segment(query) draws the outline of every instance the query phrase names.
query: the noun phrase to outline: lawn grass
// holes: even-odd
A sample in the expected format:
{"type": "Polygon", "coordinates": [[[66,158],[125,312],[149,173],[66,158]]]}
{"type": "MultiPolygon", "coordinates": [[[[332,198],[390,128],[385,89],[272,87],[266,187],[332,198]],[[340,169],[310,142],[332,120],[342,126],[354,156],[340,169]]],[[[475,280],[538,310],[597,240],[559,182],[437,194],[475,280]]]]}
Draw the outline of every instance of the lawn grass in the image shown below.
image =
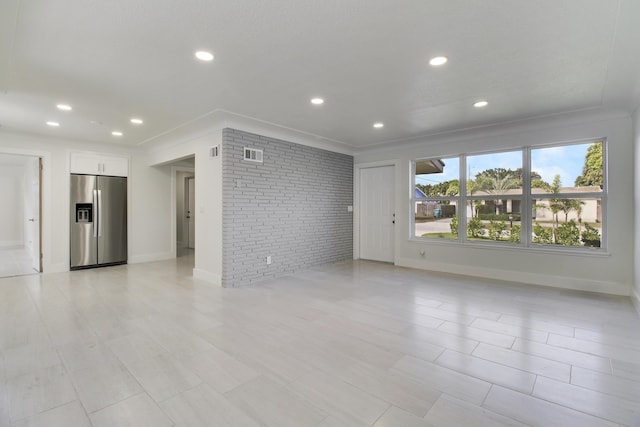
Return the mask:
{"type": "Polygon", "coordinates": [[[428,233],[422,234],[421,238],[422,237],[439,238],[457,239],[457,235],[452,234],[454,233],[449,233],[439,232],[437,233],[428,233]]]}

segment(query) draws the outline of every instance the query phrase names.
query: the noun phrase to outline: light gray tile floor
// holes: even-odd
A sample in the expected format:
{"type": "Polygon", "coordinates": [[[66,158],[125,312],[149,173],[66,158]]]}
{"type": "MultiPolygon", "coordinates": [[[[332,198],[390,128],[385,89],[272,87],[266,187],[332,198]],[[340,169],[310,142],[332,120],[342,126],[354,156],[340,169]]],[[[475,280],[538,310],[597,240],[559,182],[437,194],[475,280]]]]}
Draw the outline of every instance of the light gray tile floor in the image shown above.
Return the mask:
{"type": "Polygon", "coordinates": [[[640,424],[640,319],[627,298],[505,283],[399,268],[380,263],[352,261],[318,267],[247,288],[225,289],[192,279],[193,253],[172,261],[0,279],[0,426],[288,426],[523,426],[627,426],[640,424]]]}

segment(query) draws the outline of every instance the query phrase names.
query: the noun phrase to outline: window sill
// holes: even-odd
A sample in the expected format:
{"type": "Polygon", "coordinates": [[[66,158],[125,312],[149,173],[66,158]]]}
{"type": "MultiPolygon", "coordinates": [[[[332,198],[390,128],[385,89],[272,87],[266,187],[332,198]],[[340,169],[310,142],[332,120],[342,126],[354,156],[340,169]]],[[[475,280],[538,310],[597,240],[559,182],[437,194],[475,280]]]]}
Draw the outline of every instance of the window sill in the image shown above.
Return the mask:
{"type": "Polygon", "coordinates": [[[504,242],[499,243],[479,242],[461,242],[457,240],[448,239],[424,238],[415,237],[409,239],[409,242],[424,245],[433,245],[486,250],[509,251],[515,251],[527,253],[558,254],[570,256],[589,257],[608,257],[612,255],[607,250],[602,248],[575,247],[559,246],[546,247],[541,245],[524,246],[519,244],[504,242]]]}

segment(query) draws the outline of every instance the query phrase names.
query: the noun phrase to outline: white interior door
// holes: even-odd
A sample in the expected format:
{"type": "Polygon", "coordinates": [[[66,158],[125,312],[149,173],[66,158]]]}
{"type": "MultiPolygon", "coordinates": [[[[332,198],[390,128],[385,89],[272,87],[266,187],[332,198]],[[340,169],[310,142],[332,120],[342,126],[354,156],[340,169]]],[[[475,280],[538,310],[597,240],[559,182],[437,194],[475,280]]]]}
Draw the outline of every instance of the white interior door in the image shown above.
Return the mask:
{"type": "Polygon", "coordinates": [[[38,158],[30,164],[31,188],[31,193],[29,202],[32,214],[29,221],[31,230],[30,234],[33,236],[33,241],[31,253],[33,267],[37,272],[42,272],[41,236],[41,216],[42,196],[41,192],[42,188],[42,159],[38,158]]]}
{"type": "Polygon", "coordinates": [[[41,215],[41,159],[36,157],[32,157],[25,160],[24,173],[24,194],[25,238],[25,247],[28,252],[31,259],[32,268],[38,272],[42,272],[41,257],[41,223],[40,219],[41,215]]]}
{"type": "Polygon", "coordinates": [[[379,167],[365,168],[360,169],[360,192],[359,199],[360,203],[359,226],[360,243],[359,250],[361,259],[389,262],[394,262],[395,194],[395,173],[394,166],[383,166],[379,167]]]}
{"type": "Polygon", "coordinates": [[[187,209],[186,216],[187,220],[188,234],[188,240],[187,247],[190,248],[195,249],[195,177],[187,177],[186,180],[186,186],[187,188],[185,193],[187,198],[185,205],[187,209]]]}

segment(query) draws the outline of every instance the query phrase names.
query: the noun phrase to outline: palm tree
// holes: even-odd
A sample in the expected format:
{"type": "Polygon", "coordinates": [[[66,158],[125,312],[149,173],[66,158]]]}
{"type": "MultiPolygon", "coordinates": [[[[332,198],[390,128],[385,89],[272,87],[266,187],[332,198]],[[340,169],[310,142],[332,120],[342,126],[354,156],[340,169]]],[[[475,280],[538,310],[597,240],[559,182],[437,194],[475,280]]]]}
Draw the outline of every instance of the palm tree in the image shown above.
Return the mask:
{"type": "MultiPolygon", "coordinates": [[[[472,196],[475,193],[480,190],[481,190],[480,180],[468,180],[467,183],[467,187],[466,185],[468,195],[472,196]]],[[[480,201],[476,200],[470,202],[472,207],[471,212],[471,216],[473,219],[476,215],[477,217],[478,202],[480,201]]]]}
{"type": "Polygon", "coordinates": [[[565,223],[569,222],[568,221],[568,216],[570,212],[574,210],[580,215],[582,211],[582,207],[585,203],[584,201],[576,199],[559,199],[558,202],[559,210],[565,214],[565,223]]]}
{"type": "MultiPolygon", "coordinates": [[[[555,233],[555,229],[558,225],[558,212],[562,210],[562,204],[561,199],[555,198],[550,198],[549,201],[549,209],[552,211],[554,219],[554,235],[555,233]]],[[[553,182],[549,189],[553,194],[558,195],[560,192],[561,184],[560,175],[558,174],[554,176],[553,182]]]]}
{"type": "MultiPolygon", "coordinates": [[[[511,174],[508,173],[501,176],[494,176],[482,178],[480,184],[483,190],[490,194],[503,195],[510,189],[516,188],[520,185],[518,179],[511,174]]],[[[503,205],[502,199],[496,199],[496,214],[500,214],[499,206],[503,205]]]]}

